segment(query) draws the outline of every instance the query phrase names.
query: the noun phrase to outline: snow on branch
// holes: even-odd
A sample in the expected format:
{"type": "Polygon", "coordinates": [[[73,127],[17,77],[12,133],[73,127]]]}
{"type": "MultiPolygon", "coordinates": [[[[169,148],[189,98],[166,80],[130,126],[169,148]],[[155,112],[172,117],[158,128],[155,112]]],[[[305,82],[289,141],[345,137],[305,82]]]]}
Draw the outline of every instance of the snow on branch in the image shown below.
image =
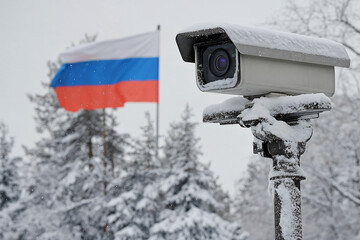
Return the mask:
{"type": "Polygon", "coordinates": [[[343,187],[339,184],[333,181],[330,182],[330,183],[339,193],[341,195],[352,202],[358,206],[360,206],[360,199],[359,197],[355,197],[357,196],[355,195],[360,196],[360,193],[358,193],[354,194],[349,191],[343,187]]]}

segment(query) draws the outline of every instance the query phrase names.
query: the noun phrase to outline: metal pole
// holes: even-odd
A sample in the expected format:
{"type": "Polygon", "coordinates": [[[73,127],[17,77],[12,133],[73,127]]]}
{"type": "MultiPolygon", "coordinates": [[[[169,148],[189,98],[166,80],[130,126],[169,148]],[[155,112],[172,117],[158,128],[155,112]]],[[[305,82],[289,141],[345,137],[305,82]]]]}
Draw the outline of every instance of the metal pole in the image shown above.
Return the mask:
{"type": "Polygon", "coordinates": [[[107,156],[106,139],[106,111],[104,107],[102,110],[103,119],[102,126],[103,148],[103,152],[104,156],[103,162],[104,168],[104,175],[105,177],[103,185],[104,185],[104,195],[108,194],[107,193],[107,184],[108,184],[106,180],[107,166],[107,160],[108,162],[107,156]]]}
{"type": "MultiPolygon", "coordinates": [[[[160,96],[159,91],[160,82],[160,78],[159,76],[158,83],[158,101],[156,105],[156,158],[158,158],[159,146],[159,94],[160,96]]],[[[159,26],[158,24],[157,29],[159,32],[160,35],[160,24],[159,26]]],[[[159,44],[159,50],[160,48],[160,42],[159,44]]],[[[160,60],[160,55],[159,58],[160,60]]],[[[158,72],[160,73],[160,71],[158,72]]],[[[160,74],[158,75],[160,76],[160,74]]],[[[160,70],[160,67],[159,68],[160,70]]]]}
{"type": "Polygon", "coordinates": [[[106,140],[106,111],[104,107],[102,110],[103,119],[101,120],[103,120],[102,125],[102,129],[103,145],[103,154],[106,159],[107,155],[106,140]]]}
{"type": "Polygon", "coordinates": [[[283,141],[274,141],[272,142],[266,143],[267,151],[271,156],[273,160],[273,166],[272,173],[269,180],[272,181],[273,187],[274,209],[275,231],[275,240],[302,240],[302,227],[301,204],[301,200],[300,181],[305,179],[305,178],[300,167],[300,155],[304,153],[305,149],[305,143],[303,142],[284,143],[283,141]],[[292,150],[289,149],[289,145],[296,146],[292,148],[292,150]]]}
{"type": "Polygon", "coordinates": [[[301,195],[300,191],[296,186],[296,184],[294,180],[290,178],[284,178],[272,180],[274,185],[274,209],[275,231],[275,240],[302,240],[302,227],[301,204],[301,195]],[[286,214],[290,214],[287,217],[286,214]]]}
{"type": "Polygon", "coordinates": [[[305,179],[305,175],[300,166],[300,157],[305,151],[307,141],[312,137],[312,126],[309,120],[301,119],[296,120],[292,117],[284,118],[281,121],[277,120],[269,125],[270,119],[265,116],[262,116],[252,122],[251,126],[253,135],[258,140],[254,140],[254,153],[261,153],[262,156],[273,159],[273,167],[269,175],[269,181],[271,181],[273,188],[274,213],[275,231],[275,240],[302,240],[302,227],[301,200],[300,181],[305,179]],[[279,122],[288,122],[286,133],[277,135],[278,124],[285,126],[279,122]],[[277,127],[272,128],[275,124],[277,127]]]}

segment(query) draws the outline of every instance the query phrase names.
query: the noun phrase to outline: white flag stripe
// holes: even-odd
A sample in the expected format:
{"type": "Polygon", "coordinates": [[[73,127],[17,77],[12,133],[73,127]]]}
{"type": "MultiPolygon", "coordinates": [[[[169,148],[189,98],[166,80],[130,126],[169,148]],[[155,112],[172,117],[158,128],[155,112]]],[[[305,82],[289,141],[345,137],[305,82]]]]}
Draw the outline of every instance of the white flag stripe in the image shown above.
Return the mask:
{"type": "Polygon", "coordinates": [[[97,42],[79,46],[75,48],[70,49],[60,54],[60,58],[63,63],[70,63],[90,61],[97,60],[104,60],[125,59],[130,58],[153,57],[159,57],[159,30],[154,32],[146,33],[130,37],[119,39],[97,42]]]}

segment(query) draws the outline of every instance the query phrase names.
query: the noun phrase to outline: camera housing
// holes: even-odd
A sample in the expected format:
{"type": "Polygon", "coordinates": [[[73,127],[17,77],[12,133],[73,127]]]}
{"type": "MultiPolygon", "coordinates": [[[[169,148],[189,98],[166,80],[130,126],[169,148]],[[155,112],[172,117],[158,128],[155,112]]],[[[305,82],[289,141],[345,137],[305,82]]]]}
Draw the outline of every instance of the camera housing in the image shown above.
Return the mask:
{"type": "Polygon", "coordinates": [[[350,59],[343,45],[329,40],[288,33],[231,25],[223,25],[202,26],[194,27],[177,35],[176,41],[182,57],[184,61],[195,63],[196,67],[196,81],[200,91],[239,95],[247,97],[263,96],[272,93],[278,93],[292,95],[311,93],[323,93],[331,97],[335,90],[335,67],[350,67],[350,59]]]}

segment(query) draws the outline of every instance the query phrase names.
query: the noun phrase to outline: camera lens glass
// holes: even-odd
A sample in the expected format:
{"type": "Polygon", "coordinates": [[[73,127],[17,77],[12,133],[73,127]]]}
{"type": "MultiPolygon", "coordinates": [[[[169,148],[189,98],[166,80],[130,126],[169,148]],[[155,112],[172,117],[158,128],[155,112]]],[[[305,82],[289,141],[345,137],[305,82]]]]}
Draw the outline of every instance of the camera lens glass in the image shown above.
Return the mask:
{"type": "Polygon", "coordinates": [[[220,80],[235,78],[235,74],[238,67],[238,60],[237,52],[236,48],[234,44],[230,42],[222,43],[209,43],[205,45],[199,45],[198,52],[199,56],[197,66],[199,79],[201,84],[206,85],[206,84],[220,80]]]}
{"type": "Polygon", "coordinates": [[[227,72],[229,68],[230,64],[229,57],[227,53],[224,49],[218,49],[214,51],[210,58],[210,66],[211,72],[215,75],[219,77],[225,75],[227,72]]]}

